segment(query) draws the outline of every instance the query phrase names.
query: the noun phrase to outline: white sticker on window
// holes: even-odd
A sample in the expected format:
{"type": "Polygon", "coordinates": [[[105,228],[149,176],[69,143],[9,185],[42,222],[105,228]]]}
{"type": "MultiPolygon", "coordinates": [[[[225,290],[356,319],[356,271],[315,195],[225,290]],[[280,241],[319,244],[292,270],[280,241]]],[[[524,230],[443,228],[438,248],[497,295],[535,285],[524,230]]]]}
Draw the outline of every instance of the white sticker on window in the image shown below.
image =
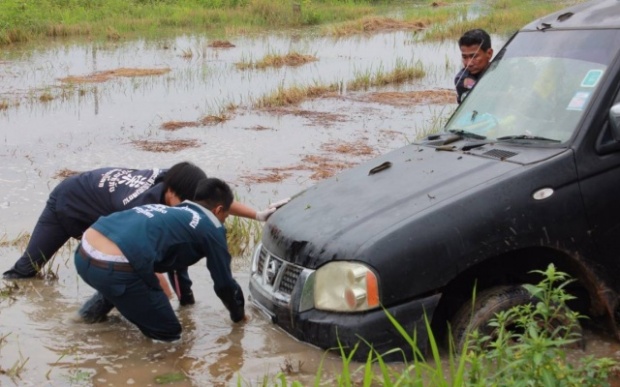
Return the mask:
{"type": "Polygon", "coordinates": [[[580,91],[575,93],[575,94],[570,101],[567,107],[567,110],[583,110],[589,98],[590,94],[590,92],[586,92],[580,91]]]}

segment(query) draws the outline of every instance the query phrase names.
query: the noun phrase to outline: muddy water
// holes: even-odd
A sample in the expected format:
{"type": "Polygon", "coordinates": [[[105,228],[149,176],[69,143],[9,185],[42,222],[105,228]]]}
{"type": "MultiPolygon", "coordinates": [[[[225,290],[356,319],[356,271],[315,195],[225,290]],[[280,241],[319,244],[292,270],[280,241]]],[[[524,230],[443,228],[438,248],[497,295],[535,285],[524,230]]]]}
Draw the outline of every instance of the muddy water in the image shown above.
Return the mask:
{"type": "MultiPolygon", "coordinates": [[[[452,90],[452,75],[458,70],[459,58],[453,44],[417,44],[412,33],[398,32],[334,40],[302,32],[290,34],[231,38],[234,48],[218,49],[210,47],[211,39],[191,34],[161,41],[103,42],[53,42],[44,46],[9,48],[0,52],[0,131],[0,236],[12,239],[32,228],[51,189],[60,181],[56,174],[64,169],[79,171],[103,166],[166,167],[183,160],[194,161],[212,175],[228,180],[241,200],[257,208],[299,191],[321,179],[314,173],[332,163],[355,163],[405,144],[455,108],[451,98],[438,102],[398,99],[413,92],[452,90]],[[252,108],[255,101],[281,87],[346,83],[359,75],[392,70],[398,61],[421,62],[427,73],[424,79],[396,87],[352,93],[343,90],[336,96],[307,101],[295,107],[273,111],[252,108]],[[285,54],[293,51],[316,56],[319,60],[302,66],[262,70],[236,70],[235,63],[260,60],[267,54],[285,54]],[[67,85],[60,80],[70,76],[84,76],[121,68],[170,69],[162,75],[141,77],[115,77],[102,82],[67,85]],[[228,120],[216,125],[189,126],[173,131],[161,129],[169,121],[195,122],[208,115],[223,116],[228,120]],[[155,152],[139,147],[140,142],[168,144],[183,142],[192,146],[167,152],[155,152]],[[339,145],[371,151],[338,153],[339,145]],[[317,158],[324,163],[312,164],[317,158]],[[223,111],[229,105],[237,108],[223,111]]],[[[325,353],[304,343],[297,342],[272,325],[256,309],[249,307],[250,322],[242,327],[233,325],[212,289],[212,283],[204,264],[198,264],[191,268],[197,305],[182,308],[173,300],[184,328],[183,341],[173,344],[154,343],[144,338],[136,329],[114,313],[106,323],[86,326],[74,318],[77,310],[93,291],[76,276],[69,246],[55,257],[53,265],[58,281],[20,281],[10,297],[0,299],[0,355],[0,385],[155,385],[163,376],[183,377],[172,385],[236,385],[238,381],[256,386],[281,371],[310,385],[325,353]]],[[[249,257],[237,257],[234,274],[247,293],[249,257]]],[[[1,247],[0,270],[8,269],[21,252],[17,247],[1,247]]],[[[328,354],[323,365],[324,380],[339,371],[340,359],[328,354]]],[[[618,345],[599,339],[592,339],[601,354],[615,353],[618,345]]]]}

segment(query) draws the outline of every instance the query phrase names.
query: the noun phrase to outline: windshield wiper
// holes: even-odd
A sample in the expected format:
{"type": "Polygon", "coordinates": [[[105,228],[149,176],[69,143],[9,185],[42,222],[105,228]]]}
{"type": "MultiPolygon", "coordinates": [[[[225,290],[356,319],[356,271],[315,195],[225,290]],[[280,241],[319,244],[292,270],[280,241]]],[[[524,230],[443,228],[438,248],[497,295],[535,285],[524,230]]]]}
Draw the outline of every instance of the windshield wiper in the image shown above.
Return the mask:
{"type": "Polygon", "coordinates": [[[525,135],[515,135],[499,137],[497,139],[498,141],[515,140],[528,140],[543,141],[559,143],[561,142],[560,140],[543,137],[539,136],[527,135],[523,134],[525,135]]]}
{"type": "Polygon", "coordinates": [[[461,129],[450,129],[452,130],[447,130],[451,133],[467,138],[471,138],[481,140],[486,139],[486,137],[475,133],[466,131],[461,129]]]}

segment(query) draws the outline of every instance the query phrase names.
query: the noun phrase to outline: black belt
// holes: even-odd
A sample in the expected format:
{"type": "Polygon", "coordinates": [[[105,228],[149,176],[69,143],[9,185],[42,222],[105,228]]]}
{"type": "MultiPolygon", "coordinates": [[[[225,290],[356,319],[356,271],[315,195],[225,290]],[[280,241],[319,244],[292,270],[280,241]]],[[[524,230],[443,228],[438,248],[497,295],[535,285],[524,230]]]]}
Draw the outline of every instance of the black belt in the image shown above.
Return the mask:
{"type": "Polygon", "coordinates": [[[90,263],[90,265],[97,267],[106,269],[110,269],[118,271],[129,272],[133,272],[134,270],[131,264],[122,262],[105,261],[94,258],[87,253],[84,249],[80,243],[79,252],[83,259],[90,263]]]}

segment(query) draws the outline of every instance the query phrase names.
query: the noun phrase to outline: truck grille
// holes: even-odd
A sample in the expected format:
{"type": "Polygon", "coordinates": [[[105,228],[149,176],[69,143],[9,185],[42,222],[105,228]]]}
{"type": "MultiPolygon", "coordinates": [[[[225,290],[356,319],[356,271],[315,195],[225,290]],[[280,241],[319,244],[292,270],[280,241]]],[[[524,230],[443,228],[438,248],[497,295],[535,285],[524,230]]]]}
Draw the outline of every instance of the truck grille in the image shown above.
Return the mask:
{"type": "Polygon", "coordinates": [[[263,285],[266,285],[277,291],[290,296],[304,268],[285,261],[271,254],[262,246],[257,261],[256,272],[263,280],[263,285]]]}
{"type": "Polygon", "coordinates": [[[296,284],[300,274],[303,269],[292,265],[287,265],[279,285],[278,289],[282,292],[286,294],[291,294],[295,285],[296,284]]]}

